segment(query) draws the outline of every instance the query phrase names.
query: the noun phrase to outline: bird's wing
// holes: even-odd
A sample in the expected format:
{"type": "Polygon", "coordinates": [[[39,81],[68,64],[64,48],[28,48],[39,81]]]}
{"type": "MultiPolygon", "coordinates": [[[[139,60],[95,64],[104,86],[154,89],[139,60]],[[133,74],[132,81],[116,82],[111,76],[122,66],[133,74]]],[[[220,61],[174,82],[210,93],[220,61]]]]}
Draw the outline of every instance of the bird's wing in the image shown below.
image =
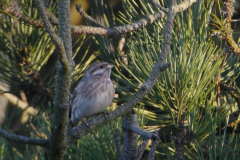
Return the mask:
{"type": "Polygon", "coordinates": [[[79,93],[81,89],[81,88],[85,83],[85,81],[81,80],[77,86],[74,90],[74,91],[71,98],[71,103],[70,107],[71,105],[69,112],[69,119],[71,119],[73,110],[74,109],[73,106],[74,101],[79,93]]]}

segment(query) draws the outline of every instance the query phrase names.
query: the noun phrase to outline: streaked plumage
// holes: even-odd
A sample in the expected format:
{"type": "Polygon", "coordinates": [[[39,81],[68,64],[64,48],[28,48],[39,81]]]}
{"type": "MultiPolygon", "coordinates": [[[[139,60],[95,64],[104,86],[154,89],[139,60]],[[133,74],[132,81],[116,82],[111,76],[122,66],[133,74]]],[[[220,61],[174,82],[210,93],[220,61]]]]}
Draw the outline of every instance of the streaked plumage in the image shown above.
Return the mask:
{"type": "Polygon", "coordinates": [[[72,101],[71,118],[67,128],[71,128],[76,126],[82,118],[87,118],[96,115],[105,111],[110,104],[111,104],[114,97],[115,91],[113,84],[110,78],[111,69],[113,65],[106,62],[100,61],[102,62],[97,62],[91,65],[75,89],[73,94],[72,101]]]}

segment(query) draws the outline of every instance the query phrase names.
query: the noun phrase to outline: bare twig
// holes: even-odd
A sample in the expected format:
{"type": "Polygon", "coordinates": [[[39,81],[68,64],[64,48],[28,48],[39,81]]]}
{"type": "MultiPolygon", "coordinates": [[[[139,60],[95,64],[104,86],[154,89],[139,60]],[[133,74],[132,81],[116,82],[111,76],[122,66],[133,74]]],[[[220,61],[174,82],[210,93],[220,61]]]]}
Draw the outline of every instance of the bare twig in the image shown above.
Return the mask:
{"type": "Polygon", "coordinates": [[[152,3],[165,13],[167,14],[168,10],[168,8],[166,8],[160,5],[160,4],[155,1],[157,0],[150,0],[152,3]]]}
{"type": "Polygon", "coordinates": [[[0,129],[0,136],[10,141],[23,143],[25,144],[36,145],[44,147],[47,147],[48,143],[48,140],[44,139],[40,139],[28,137],[23,136],[9,133],[1,128],[0,129]]]}
{"type": "MultiPolygon", "coordinates": [[[[149,155],[148,160],[154,160],[155,156],[155,153],[158,142],[157,142],[153,139],[152,138],[152,142],[151,149],[149,155]]],[[[155,132],[156,135],[159,135],[157,134],[159,133],[155,132]]]]}
{"type": "Polygon", "coordinates": [[[125,54],[124,47],[126,43],[126,37],[125,39],[124,35],[122,35],[119,40],[118,45],[117,51],[119,54],[121,58],[125,65],[128,65],[128,61],[127,54],[125,54]]]}
{"type": "Polygon", "coordinates": [[[138,150],[138,160],[141,160],[143,154],[145,149],[147,146],[149,139],[145,138],[144,139],[141,145],[138,150]]]}
{"type": "MultiPolygon", "coordinates": [[[[153,14],[147,15],[146,16],[146,17],[131,24],[109,28],[105,28],[106,26],[97,27],[85,26],[81,26],[83,25],[76,26],[72,25],[71,28],[73,33],[75,33],[82,34],[82,33],[98,35],[102,35],[111,37],[133,31],[153,23],[157,21],[166,17],[166,11],[168,11],[168,8],[165,8],[164,11],[157,12],[153,14]]],[[[185,1],[175,7],[175,12],[177,13],[181,12],[185,10],[190,6],[198,0],[185,0],[185,1]]],[[[27,17],[22,15],[19,19],[21,21],[28,23],[37,27],[43,27],[46,25],[36,21],[34,21],[27,17]]],[[[51,24],[58,25],[59,25],[59,23],[57,19],[53,14],[48,11],[46,11],[51,24]]],[[[90,16],[86,14],[82,9],[79,13],[83,14],[84,18],[89,18],[87,19],[94,23],[100,25],[97,21],[92,18],[90,20],[90,16]]],[[[7,12],[13,15],[15,15],[15,13],[13,12],[7,12]]],[[[78,6],[79,4],[76,5],[77,8],[81,8],[81,6],[78,6]]]]}
{"type": "Polygon", "coordinates": [[[88,15],[83,9],[81,5],[82,4],[76,4],[76,8],[77,10],[80,14],[81,15],[82,15],[84,19],[89,21],[95,24],[100,27],[104,28],[108,28],[106,26],[100,23],[88,15]]]}
{"type": "Polygon", "coordinates": [[[190,7],[193,3],[197,2],[197,0],[184,0],[182,3],[174,7],[175,13],[178,13],[183,11],[190,7]]]}
{"type": "Polygon", "coordinates": [[[120,160],[125,160],[122,150],[120,142],[120,130],[119,129],[115,129],[114,136],[114,138],[116,146],[117,151],[120,157],[120,160]]]}
{"type": "Polygon", "coordinates": [[[129,125],[124,129],[126,129],[133,132],[137,133],[137,134],[147,138],[150,139],[152,139],[157,142],[160,141],[160,138],[156,135],[154,133],[148,132],[144,130],[143,130],[137,126],[133,125],[129,125]]]}
{"type": "MultiPolygon", "coordinates": [[[[89,26],[85,27],[81,26],[77,26],[73,27],[73,32],[78,34],[85,33],[97,34],[111,37],[129,32],[136,30],[145,26],[153,23],[160,19],[164,18],[166,15],[161,11],[154,14],[148,15],[146,17],[135,22],[134,23],[121,26],[119,26],[111,28],[92,27],[89,26]]],[[[77,9],[78,8],[78,4],[76,4],[77,9]]]]}
{"type": "Polygon", "coordinates": [[[65,70],[68,71],[68,60],[66,56],[65,51],[62,40],[58,37],[53,28],[47,16],[45,8],[43,2],[40,0],[36,0],[36,5],[39,12],[41,16],[45,27],[52,41],[58,50],[58,54],[59,52],[61,62],[64,67],[65,70]]]}
{"type": "MultiPolygon", "coordinates": [[[[91,34],[102,35],[111,37],[129,32],[133,31],[146,26],[166,17],[166,15],[164,12],[160,11],[153,14],[147,15],[146,16],[146,17],[131,24],[124,25],[111,28],[92,27],[80,26],[72,26],[72,32],[80,34],[83,33],[91,34]]],[[[185,0],[185,1],[178,5],[174,7],[175,13],[181,12],[185,10],[190,6],[198,0],[185,0]]],[[[77,9],[78,8],[78,4],[76,4],[77,9]]]]}

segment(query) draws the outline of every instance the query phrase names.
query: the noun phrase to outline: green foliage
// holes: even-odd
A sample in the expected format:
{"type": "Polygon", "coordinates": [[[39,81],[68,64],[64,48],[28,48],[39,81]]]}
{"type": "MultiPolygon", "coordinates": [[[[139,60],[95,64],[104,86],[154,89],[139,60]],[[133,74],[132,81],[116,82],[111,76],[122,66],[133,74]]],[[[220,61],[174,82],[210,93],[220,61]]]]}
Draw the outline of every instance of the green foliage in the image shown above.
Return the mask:
{"type": "MultiPolygon", "coordinates": [[[[161,129],[160,131],[171,130],[171,135],[164,135],[166,142],[158,145],[156,159],[175,159],[177,144],[173,143],[178,138],[176,132],[178,132],[183,122],[189,137],[193,138],[193,142],[185,147],[185,159],[239,159],[239,137],[236,132],[237,126],[229,133],[227,123],[222,131],[222,122],[228,122],[232,112],[238,108],[235,99],[228,95],[221,96],[221,106],[217,105],[218,96],[216,92],[216,87],[219,77],[223,82],[236,85],[235,81],[239,76],[239,58],[231,52],[226,56],[227,44],[223,41],[219,41],[211,37],[212,32],[209,23],[222,24],[223,17],[218,18],[212,14],[215,10],[219,11],[220,4],[214,4],[215,1],[204,1],[200,0],[187,10],[177,14],[175,18],[170,52],[167,59],[172,66],[163,73],[151,92],[147,95],[135,109],[138,113],[140,127],[150,131],[161,129]]],[[[0,14],[0,81],[9,86],[11,93],[19,97],[19,91],[23,90],[30,104],[38,109],[38,114],[30,118],[27,125],[29,136],[44,138],[49,137],[50,133],[51,103],[54,91],[57,54],[54,46],[44,28],[37,28],[18,21],[14,16],[0,14]],[[37,129],[29,129],[32,123],[37,129]]],[[[165,28],[165,18],[153,24],[122,36],[126,41],[123,51],[119,51],[119,37],[110,38],[101,36],[87,36],[83,34],[74,45],[73,59],[83,47],[82,60],[77,62],[72,75],[72,83],[78,82],[84,71],[99,54],[103,60],[116,64],[112,76],[116,85],[116,91],[120,96],[114,100],[119,106],[129,100],[147,79],[154,65],[161,54],[161,50],[165,28]],[[89,56],[91,44],[84,49],[84,44],[87,40],[92,41],[102,49],[89,56]]],[[[112,136],[116,128],[121,128],[121,120],[120,118],[84,137],[71,146],[67,151],[65,159],[119,159],[114,140],[112,136]]],[[[98,10],[98,15],[102,15],[106,26],[110,27],[132,23],[142,18],[147,14],[151,14],[160,10],[148,0],[122,0],[124,11],[116,15],[102,3],[98,10]]],[[[0,159],[44,159],[44,150],[39,147],[34,147],[26,145],[21,149],[15,144],[0,138],[0,159]]],[[[24,14],[35,20],[40,20],[38,13],[34,5],[34,1],[24,0],[18,13],[24,14]]],[[[4,125],[5,129],[9,127],[10,122],[20,114],[16,112],[11,117],[7,117],[4,125]]],[[[56,15],[57,7],[54,3],[47,9],[56,15]]],[[[53,1],[47,1],[50,5],[53,1]]],[[[163,1],[159,2],[164,5],[163,1]]]]}
{"type": "MultiPolygon", "coordinates": [[[[18,3],[14,1],[9,2],[8,0],[3,1],[3,7],[0,11],[0,80],[1,84],[0,85],[6,87],[10,91],[3,91],[1,86],[1,93],[10,93],[21,100],[20,94],[24,92],[27,102],[24,110],[16,106],[14,107],[8,106],[4,123],[2,127],[11,133],[40,138],[47,138],[50,134],[50,125],[52,114],[52,100],[54,95],[56,76],[56,65],[58,58],[56,50],[45,28],[38,27],[42,22],[35,5],[35,1],[29,0],[23,0],[18,3]],[[6,7],[17,12],[18,16],[22,15],[30,18],[28,22],[35,22],[30,24],[26,22],[20,21],[15,16],[10,14],[5,11],[6,7]],[[22,119],[29,114],[27,111],[30,106],[37,109],[37,114],[31,115],[26,123],[22,123],[22,119]]],[[[19,160],[24,159],[45,159],[45,151],[40,147],[20,144],[7,141],[0,137],[0,147],[1,145],[0,159],[15,159],[19,160]]],[[[98,56],[99,52],[96,50],[94,54],[89,55],[90,45],[86,45],[85,42],[91,38],[91,36],[81,35],[73,46],[73,60],[82,48],[86,48],[81,55],[81,60],[76,62],[72,75],[72,82],[73,84],[79,80],[82,76],[84,71],[94,59],[98,56]]],[[[51,0],[47,0],[45,4],[50,4],[47,9],[56,16],[57,14],[57,4],[51,0]]],[[[56,25],[53,29],[58,33],[58,28],[56,25]]]]}
{"type": "MultiPolygon", "coordinates": [[[[237,104],[235,100],[226,102],[223,97],[221,106],[218,110],[218,116],[214,115],[218,106],[216,102],[217,96],[215,88],[219,77],[226,82],[233,82],[239,76],[239,66],[238,57],[232,53],[224,60],[226,46],[225,42],[217,42],[211,35],[211,31],[208,24],[212,18],[211,13],[215,10],[214,5],[214,1],[199,1],[185,11],[176,15],[173,32],[173,38],[171,44],[171,50],[167,60],[171,63],[171,67],[163,73],[151,92],[145,96],[141,103],[143,104],[145,109],[143,113],[148,122],[144,128],[158,129],[165,130],[169,129],[173,131],[172,139],[176,138],[173,132],[178,130],[183,118],[188,133],[192,133],[195,140],[194,144],[198,144],[205,141],[211,146],[216,145],[214,139],[222,137],[212,132],[223,120],[232,113],[229,109],[237,104]]],[[[116,90],[120,96],[116,101],[120,104],[126,102],[148,78],[154,65],[161,54],[161,45],[163,44],[164,20],[161,20],[153,24],[126,35],[126,49],[124,53],[127,58],[127,62],[122,60],[122,55],[117,51],[117,46],[119,38],[107,39],[109,38],[98,37],[97,42],[101,48],[101,56],[105,59],[114,59],[116,66],[113,76],[118,84],[116,90]]],[[[137,2],[133,1],[123,1],[124,13],[119,14],[117,18],[119,25],[127,24],[138,20],[148,14],[154,13],[158,9],[148,1],[142,0],[137,2]]],[[[172,154],[176,154],[176,146],[167,143],[160,146],[158,151],[159,157],[167,157],[172,154]]],[[[190,159],[196,159],[196,155],[199,155],[199,159],[207,157],[200,154],[200,150],[193,150],[192,146],[186,146],[186,151],[189,150],[193,153],[186,153],[186,157],[190,159]]],[[[232,140],[223,142],[235,146],[236,152],[239,148],[238,145],[238,138],[229,138],[232,140]]],[[[231,149],[226,147],[223,153],[232,153],[231,149]]],[[[218,146],[215,147],[218,151],[218,155],[222,153],[218,146]]],[[[213,156],[213,149],[207,155],[213,156]]],[[[229,136],[228,132],[224,132],[223,136],[229,136]]]]}

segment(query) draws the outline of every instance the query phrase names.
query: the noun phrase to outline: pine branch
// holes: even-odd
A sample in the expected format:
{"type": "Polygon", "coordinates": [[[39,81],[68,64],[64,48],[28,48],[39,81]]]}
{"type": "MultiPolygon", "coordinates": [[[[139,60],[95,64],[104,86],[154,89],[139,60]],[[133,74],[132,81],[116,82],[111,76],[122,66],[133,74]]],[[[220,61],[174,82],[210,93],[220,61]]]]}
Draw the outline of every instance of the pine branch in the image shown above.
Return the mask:
{"type": "Polygon", "coordinates": [[[65,50],[63,45],[63,41],[58,37],[53,28],[47,16],[47,15],[43,2],[40,0],[36,0],[36,4],[38,11],[39,12],[41,16],[45,27],[52,41],[56,47],[58,51],[60,58],[60,60],[63,66],[64,66],[65,72],[68,72],[68,66],[69,66],[67,57],[66,56],[65,50]]]}
{"type": "Polygon", "coordinates": [[[223,32],[224,38],[227,42],[231,49],[236,55],[240,56],[240,46],[237,44],[236,43],[233,38],[231,26],[232,18],[231,20],[234,10],[234,8],[232,6],[233,0],[227,0],[227,2],[224,2],[224,4],[221,12],[224,17],[225,15],[225,19],[224,23],[225,22],[224,26],[221,26],[221,31],[223,32]]]}
{"type": "Polygon", "coordinates": [[[96,129],[102,126],[119,117],[124,115],[132,110],[134,106],[136,106],[138,102],[140,102],[144,97],[146,95],[151,91],[154,85],[160,77],[161,73],[162,72],[170,66],[170,63],[168,63],[164,64],[168,55],[170,48],[170,43],[172,36],[173,21],[175,16],[175,11],[173,6],[169,11],[168,13],[166,25],[166,29],[164,35],[164,41],[163,45],[159,59],[156,64],[155,64],[149,77],[146,82],[142,85],[135,95],[127,102],[112,112],[106,117],[102,116],[93,120],[92,122],[88,122],[90,127],[88,127],[84,125],[80,125],[72,129],[68,130],[67,137],[68,135],[68,144],[71,145],[75,140],[80,139],[84,136],[92,132],[96,129]]]}
{"type": "Polygon", "coordinates": [[[145,138],[144,139],[141,145],[138,149],[138,160],[141,160],[143,154],[145,149],[147,146],[148,140],[150,139],[145,138]]]}
{"type": "Polygon", "coordinates": [[[166,14],[167,14],[168,10],[169,9],[162,6],[158,3],[157,4],[156,0],[150,0],[151,2],[161,10],[166,14]]]}
{"type": "MultiPolygon", "coordinates": [[[[157,145],[159,142],[158,140],[158,142],[153,139],[152,138],[152,142],[151,149],[149,155],[148,160],[154,160],[155,158],[155,153],[157,145]]],[[[156,132],[155,133],[158,137],[158,133],[156,132]]]]}
{"type": "Polygon", "coordinates": [[[58,51],[59,57],[57,69],[57,77],[55,93],[54,100],[54,109],[53,107],[54,113],[52,118],[51,129],[51,136],[49,140],[48,152],[47,153],[50,160],[54,159],[58,160],[63,159],[67,146],[66,142],[67,126],[68,121],[69,103],[68,105],[70,91],[71,81],[71,74],[73,69],[74,63],[72,59],[72,40],[71,36],[70,13],[70,1],[60,0],[58,2],[58,7],[59,29],[59,38],[54,31],[52,25],[48,19],[46,11],[43,2],[40,0],[36,0],[36,5],[39,11],[44,23],[46,29],[52,41],[55,45],[58,51]]]}
{"type": "Polygon", "coordinates": [[[122,117],[122,124],[124,136],[124,154],[125,160],[137,160],[138,154],[137,144],[138,142],[138,134],[132,131],[127,129],[129,125],[139,127],[138,120],[137,116],[134,110],[132,110],[132,111],[128,113],[122,117]]]}
{"type": "MultiPolygon", "coordinates": [[[[88,20],[98,25],[99,27],[84,26],[82,25],[76,26],[72,25],[71,28],[73,33],[83,34],[81,33],[89,34],[100,35],[112,37],[118,35],[134,31],[141,28],[151,24],[157,21],[166,17],[167,16],[166,11],[168,11],[168,8],[162,10],[165,10],[163,11],[157,12],[153,14],[147,15],[142,19],[135,22],[131,24],[124,25],[111,28],[107,28],[103,25],[98,22],[85,13],[86,12],[82,9],[80,4],[76,4],[76,8],[83,17],[88,20]]],[[[177,13],[181,12],[185,10],[198,0],[185,0],[185,1],[175,7],[175,13],[177,13]]],[[[23,16],[19,20],[33,25],[37,27],[43,27],[46,26],[37,21],[33,20],[22,15],[23,16]]],[[[55,15],[51,14],[48,10],[47,15],[52,25],[59,25],[59,23],[55,15]]]]}
{"type": "Polygon", "coordinates": [[[45,139],[40,139],[29,137],[13,134],[9,133],[1,128],[0,129],[0,136],[4,138],[9,141],[18,142],[31,145],[35,145],[45,147],[49,146],[48,145],[48,143],[49,141],[45,139]]]}
{"type": "MultiPolygon", "coordinates": [[[[98,35],[102,35],[106,36],[111,37],[129,32],[142,28],[155,22],[166,17],[167,16],[164,12],[160,11],[153,14],[147,15],[146,14],[145,18],[139,20],[133,23],[121,26],[119,26],[111,28],[93,27],[89,26],[81,26],[83,25],[77,26],[72,26],[72,32],[75,33],[81,34],[84,33],[98,35]]],[[[181,12],[185,10],[190,6],[198,0],[187,0],[176,6],[175,7],[175,13],[181,12]]],[[[76,4],[76,7],[78,11],[80,10],[81,6],[82,5],[76,4]]]]}
{"type": "Polygon", "coordinates": [[[76,4],[76,8],[77,10],[80,14],[81,15],[82,15],[84,19],[93,23],[100,27],[105,28],[106,28],[106,26],[100,23],[88,15],[83,9],[81,4],[76,4]]]}
{"type": "Polygon", "coordinates": [[[15,7],[13,6],[8,6],[4,8],[3,8],[1,13],[12,16],[16,18],[17,18],[18,21],[21,21],[25,23],[33,26],[37,28],[44,28],[44,23],[43,25],[42,21],[35,20],[18,12],[17,9],[16,5],[15,7]]]}
{"type": "Polygon", "coordinates": [[[115,129],[114,136],[114,138],[116,146],[117,151],[120,157],[120,160],[125,160],[122,150],[120,142],[120,130],[119,129],[115,129]]]}
{"type": "Polygon", "coordinates": [[[149,132],[148,132],[144,130],[143,130],[137,126],[135,125],[128,125],[124,128],[126,129],[133,132],[137,133],[137,134],[149,139],[153,139],[152,140],[157,142],[161,140],[160,139],[156,134],[149,132]]]}

